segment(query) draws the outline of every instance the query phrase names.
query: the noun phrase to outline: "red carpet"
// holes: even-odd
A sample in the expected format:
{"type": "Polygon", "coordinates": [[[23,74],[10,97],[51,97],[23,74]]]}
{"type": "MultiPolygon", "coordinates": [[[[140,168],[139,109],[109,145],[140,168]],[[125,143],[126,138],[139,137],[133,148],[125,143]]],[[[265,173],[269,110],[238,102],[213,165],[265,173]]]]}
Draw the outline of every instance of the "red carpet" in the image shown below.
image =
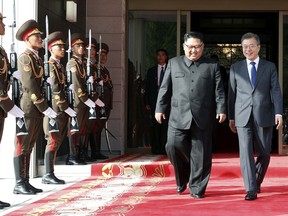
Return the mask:
{"type": "Polygon", "coordinates": [[[221,154],[214,156],[211,178],[207,190],[205,199],[197,200],[190,197],[188,189],[181,195],[177,195],[175,191],[175,183],[173,169],[165,156],[138,155],[124,156],[99,164],[92,165],[92,176],[65,189],[50,195],[43,199],[23,207],[7,215],[104,215],[203,215],[208,216],[213,215],[218,216],[229,215],[269,216],[273,215],[281,216],[288,215],[288,178],[287,157],[273,156],[270,165],[266,178],[262,186],[262,192],[256,201],[244,201],[245,192],[239,166],[239,158],[235,156],[221,154]]]}

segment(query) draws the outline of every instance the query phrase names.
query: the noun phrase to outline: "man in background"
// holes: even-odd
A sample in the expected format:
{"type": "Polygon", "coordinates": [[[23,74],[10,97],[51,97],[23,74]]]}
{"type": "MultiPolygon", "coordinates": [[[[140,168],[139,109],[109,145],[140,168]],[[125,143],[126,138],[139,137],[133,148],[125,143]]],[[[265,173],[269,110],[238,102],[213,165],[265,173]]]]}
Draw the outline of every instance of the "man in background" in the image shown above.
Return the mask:
{"type": "Polygon", "coordinates": [[[167,66],[168,56],[168,52],[164,49],[158,49],[156,52],[156,56],[157,64],[149,69],[147,73],[145,93],[144,99],[145,101],[145,109],[151,112],[152,117],[151,144],[151,148],[152,154],[166,154],[165,147],[167,140],[168,121],[169,115],[169,110],[168,108],[165,114],[167,118],[163,122],[162,124],[159,124],[154,117],[157,99],[158,91],[161,85],[165,72],[167,66]]]}

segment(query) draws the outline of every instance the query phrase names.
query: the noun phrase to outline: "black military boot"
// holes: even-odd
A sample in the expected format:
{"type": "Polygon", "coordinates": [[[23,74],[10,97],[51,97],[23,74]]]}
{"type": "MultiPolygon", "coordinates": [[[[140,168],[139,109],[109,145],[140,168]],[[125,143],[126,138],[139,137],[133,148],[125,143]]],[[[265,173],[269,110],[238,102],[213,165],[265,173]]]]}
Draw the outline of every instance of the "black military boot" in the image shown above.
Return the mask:
{"type": "Polygon", "coordinates": [[[69,137],[69,154],[66,160],[66,165],[85,165],[88,163],[83,163],[83,162],[78,160],[79,153],[80,137],[78,134],[74,134],[69,137]]]}
{"type": "Polygon", "coordinates": [[[101,153],[101,132],[99,133],[100,132],[96,132],[95,137],[95,158],[98,159],[102,160],[106,159],[110,158],[109,157],[102,154],[101,153]]]}
{"type": "MultiPolygon", "coordinates": [[[[96,139],[95,133],[90,133],[89,136],[90,140],[89,138],[88,142],[90,145],[91,155],[88,159],[88,161],[93,162],[97,161],[96,154],[95,137],[96,139]]],[[[88,147],[88,144],[87,145],[88,147]]]]}
{"type": "Polygon", "coordinates": [[[45,154],[45,163],[46,173],[42,178],[42,183],[45,184],[65,184],[65,181],[57,178],[54,173],[54,167],[56,156],[56,152],[54,151],[50,151],[45,154]]]}
{"type": "Polygon", "coordinates": [[[27,159],[26,155],[19,155],[21,156],[14,157],[14,167],[16,182],[16,184],[13,191],[14,194],[19,194],[32,195],[36,194],[35,192],[30,189],[26,183],[26,167],[27,159]]]}
{"type": "Polygon", "coordinates": [[[25,177],[26,181],[26,184],[28,188],[32,191],[36,193],[41,193],[44,191],[41,189],[36,188],[29,183],[29,176],[30,160],[30,154],[26,154],[27,161],[26,166],[26,179],[25,177]]]}
{"type": "Polygon", "coordinates": [[[10,207],[10,204],[5,202],[0,201],[0,209],[7,208],[5,207],[10,207]]]}

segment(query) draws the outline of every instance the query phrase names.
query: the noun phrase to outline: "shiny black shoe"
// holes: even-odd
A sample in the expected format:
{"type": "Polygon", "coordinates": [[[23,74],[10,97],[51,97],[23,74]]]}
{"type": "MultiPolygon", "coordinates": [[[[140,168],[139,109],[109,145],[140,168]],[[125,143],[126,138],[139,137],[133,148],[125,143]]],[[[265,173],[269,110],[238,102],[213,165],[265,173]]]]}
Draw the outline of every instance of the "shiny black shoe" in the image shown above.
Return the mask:
{"type": "Polygon", "coordinates": [[[251,201],[252,200],[256,200],[257,198],[257,193],[252,191],[248,191],[245,197],[245,200],[251,201]]]}
{"type": "Polygon", "coordinates": [[[16,194],[31,195],[35,195],[36,193],[36,192],[31,190],[26,183],[27,182],[17,182],[14,188],[13,193],[16,194]]]}
{"type": "Polygon", "coordinates": [[[10,207],[10,204],[5,202],[0,201],[0,209],[7,208],[5,207],[10,207]]]}
{"type": "Polygon", "coordinates": [[[89,162],[96,162],[97,160],[96,156],[92,155],[90,156],[92,157],[87,157],[86,161],[89,162]]]}
{"type": "Polygon", "coordinates": [[[54,174],[55,173],[49,173],[45,174],[42,178],[42,183],[45,184],[65,184],[65,181],[57,178],[54,174]]]}
{"type": "Polygon", "coordinates": [[[196,199],[199,199],[204,198],[204,194],[193,194],[195,193],[191,194],[192,197],[196,199]]]}
{"type": "Polygon", "coordinates": [[[109,157],[104,155],[100,153],[97,153],[95,156],[96,159],[105,160],[103,159],[108,159],[109,157]]]}
{"type": "Polygon", "coordinates": [[[85,165],[88,164],[84,161],[82,161],[74,159],[68,159],[70,160],[66,160],[66,165],[85,165]]]}
{"type": "Polygon", "coordinates": [[[185,184],[181,186],[177,186],[176,192],[179,194],[181,194],[186,190],[187,186],[187,184],[185,184]]]}
{"type": "Polygon", "coordinates": [[[36,188],[29,183],[29,181],[26,181],[26,184],[28,188],[29,189],[34,192],[37,193],[41,193],[44,191],[41,189],[36,188]]]}

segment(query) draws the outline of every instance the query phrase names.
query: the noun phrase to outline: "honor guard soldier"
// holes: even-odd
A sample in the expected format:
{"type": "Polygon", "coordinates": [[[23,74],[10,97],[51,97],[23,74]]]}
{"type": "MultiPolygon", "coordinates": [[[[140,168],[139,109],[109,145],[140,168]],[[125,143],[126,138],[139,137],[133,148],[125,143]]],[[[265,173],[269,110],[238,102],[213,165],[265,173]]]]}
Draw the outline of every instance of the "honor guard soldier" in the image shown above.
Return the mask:
{"type": "MultiPolygon", "coordinates": [[[[87,51],[85,52],[86,58],[86,63],[90,57],[90,76],[88,79],[88,90],[87,88],[88,94],[90,99],[95,102],[96,105],[100,107],[104,107],[105,104],[98,98],[98,94],[97,89],[98,89],[99,81],[97,78],[97,66],[96,55],[97,41],[95,38],[91,38],[91,41],[90,56],[88,56],[89,42],[89,38],[85,38],[85,43],[87,51]]],[[[96,145],[96,139],[97,123],[97,119],[91,119],[87,121],[87,129],[84,141],[85,150],[85,154],[86,160],[92,162],[97,160],[96,155],[96,148],[95,143],[96,145]],[[90,143],[91,156],[89,158],[88,155],[88,143],[90,143]]],[[[103,82],[99,83],[103,85],[103,82]]]]}
{"type": "Polygon", "coordinates": [[[58,125],[59,132],[49,132],[49,118],[47,117],[44,118],[44,127],[45,137],[47,141],[44,160],[45,164],[46,173],[42,179],[42,183],[47,184],[65,184],[65,181],[57,178],[54,173],[54,166],[57,152],[64,139],[67,135],[67,132],[69,116],[74,117],[76,116],[76,112],[69,107],[66,96],[65,81],[65,75],[66,71],[64,67],[60,62],[61,58],[65,57],[65,42],[63,33],[59,31],[50,34],[48,38],[48,48],[51,54],[49,61],[49,76],[48,81],[51,87],[52,99],[52,107],[57,113],[56,121],[58,125]]]}
{"type": "MultiPolygon", "coordinates": [[[[1,45],[0,47],[0,144],[1,142],[3,133],[4,125],[5,118],[7,117],[7,113],[9,113],[16,117],[20,117],[20,118],[24,117],[24,113],[20,108],[15,105],[14,104],[7,94],[7,93],[9,89],[9,82],[10,82],[8,74],[9,67],[9,63],[7,55],[3,47],[1,45]]],[[[3,22],[3,16],[0,12],[0,34],[1,36],[5,35],[5,25],[3,22]]],[[[11,206],[9,205],[11,204],[4,202],[0,201],[0,209],[11,206]]]]}
{"type": "Polygon", "coordinates": [[[68,157],[66,161],[66,165],[85,165],[86,163],[85,161],[79,158],[80,151],[83,151],[84,143],[81,139],[83,138],[86,132],[88,118],[88,114],[89,110],[95,108],[95,102],[88,98],[86,80],[86,66],[83,61],[83,57],[85,49],[84,40],[80,33],[75,33],[71,35],[71,42],[72,54],[73,54],[71,58],[68,62],[66,66],[67,73],[71,73],[72,84],[68,87],[73,90],[74,96],[74,109],[77,114],[77,118],[79,126],[79,131],[77,132],[70,133],[70,137],[69,148],[70,149],[68,157]]]}
{"type": "Polygon", "coordinates": [[[18,71],[22,74],[20,79],[22,86],[22,96],[20,100],[20,106],[24,112],[24,116],[28,131],[28,135],[16,136],[16,140],[14,161],[14,166],[16,181],[16,185],[13,192],[16,194],[35,194],[43,191],[34,187],[29,182],[29,178],[30,156],[33,148],[40,134],[43,123],[43,116],[45,115],[51,118],[55,118],[57,114],[53,109],[48,106],[43,95],[43,77],[43,62],[38,55],[38,51],[42,46],[41,33],[38,28],[38,23],[34,20],[28,20],[19,28],[16,34],[16,39],[20,41],[24,41],[27,47],[24,53],[20,55],[17,63],[18,71]]]}
{"type": "Polygon", "coordinates": [[[105,43],[101,43],[101,45],[98,42],[97,46],[98,54],[99,52],[100,51],[100,65],[101,67],[100,78],[103,83],[101,93],[99,98],[102,100],[105,105],[105,111],[106,115],[104,119],[103,116],[102,107],[97,106],[96,108],[97,114],[97,121],[98,127],[97,127],[95,144],[96,152],[96,158],[99,159],[107,159],[108,157],[102,154],[101,153],[101,134],[103,130],[106,126],[105,125],[108,119],[109,119],[110,113],[113,107],[113,86],[109,71],[108,70],[105,66],[107,62],[107,58],[109,51],[109,46],[105,43]],[[101,50],[98,49],[101,47],[101,50]]]}

